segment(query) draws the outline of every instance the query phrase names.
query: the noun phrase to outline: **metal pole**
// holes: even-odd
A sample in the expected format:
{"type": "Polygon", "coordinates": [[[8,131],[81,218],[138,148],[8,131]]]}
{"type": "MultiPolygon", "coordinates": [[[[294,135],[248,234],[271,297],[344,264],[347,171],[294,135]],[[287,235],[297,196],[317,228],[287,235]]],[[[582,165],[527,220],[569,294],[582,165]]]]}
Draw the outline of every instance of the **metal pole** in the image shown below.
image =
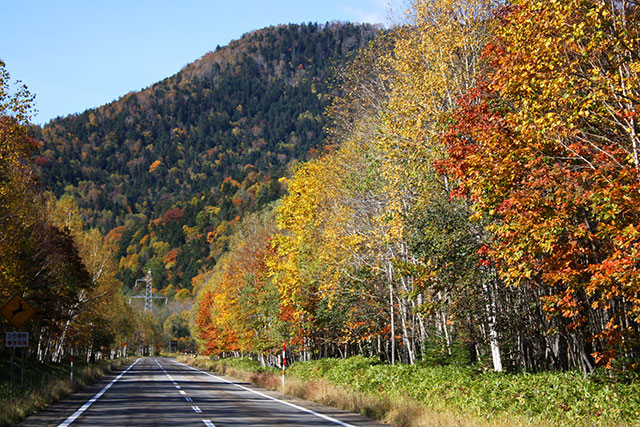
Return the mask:
{"type": "MultiPolygon", "coordinates": [[[[24,388],[24,346],[22,346],[21,349],[21,388],[24,388]]],[[[25,331],[23,330],[25,329],[21,328],[21,332],[25,331]]]]}
{"type": "Polygon", "coordinates": [[[283,342],[282,349],[282,389],[284,392],[285,382],[285,375],[286,357],[286,352],[285,354],[286,348],[286,342],[283,342]]]}
{"type": "Polygon", "coordinates": [[[21,349],[21,388],[24,388],[24,355],[25,351],[23,346],[21,349]]]}
{"type": "Polygon", "coordinates": [[[152,300],[153,296],[152,285],[152,278],[150,269],[149,268],[147,274],[145,278],[146,283],[145,296],[145,301],[144,310],[147,311],[152,311],[153,307],[152,300]]]}
{"type": "Polygon", "coordinates": [[[73,373],[74,355],[74,344],[72,341],[71,345],[70,356],[70,382],[73,383],[73,373]]]}
{"type": "Polygon", "coordinates": [[[13,361],[14,351],[14,347],[11,347],[10,356],[10,389],[14,388],[13,387],[13,361]]]}

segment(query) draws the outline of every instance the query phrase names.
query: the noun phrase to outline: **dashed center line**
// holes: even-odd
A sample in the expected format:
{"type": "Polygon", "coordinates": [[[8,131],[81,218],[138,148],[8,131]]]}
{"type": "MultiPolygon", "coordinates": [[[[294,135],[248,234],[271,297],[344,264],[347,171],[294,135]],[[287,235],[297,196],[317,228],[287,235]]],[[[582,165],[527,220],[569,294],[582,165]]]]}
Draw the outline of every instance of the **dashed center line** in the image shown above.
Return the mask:
{"type": "MultiPolygon", "coordinates": [[[[181,387],[177,383],[167,372],[157,360],[154,360],[160,368],[166,375],[166,376],[172,383],[179,392],[180,394],[184,396],[185,400],[190,403],[194,403],[193,402],[192,398],[186,395],[186,392],[181,389],[181,387]]],[[[194,412],[199,414],[203,412],[196,404],[191,406],[194,412]]],[[[202,420],[206,427],[215,427],[215,425],[209,420],[202,420]]]]}
{"type": "MultiPolygon", "coordinates": [[[[332,423],[340,425],[344,427],[355,427],[352,425],[341,421],[335,418],[328,416],[289,402],[281,400],[272,396],[260,392],[231,381],[225,379],[200,370],[183,363],[177,362],[173,362],[176,364],[210,377],[214,378],[218,381],[226,383],[262,397],[266,399],[278,402],[281,404],[288,406],[323,419],[332,423]]],[[[208,426],[213,426],[210,420],[201,420],[208,426]]]]}

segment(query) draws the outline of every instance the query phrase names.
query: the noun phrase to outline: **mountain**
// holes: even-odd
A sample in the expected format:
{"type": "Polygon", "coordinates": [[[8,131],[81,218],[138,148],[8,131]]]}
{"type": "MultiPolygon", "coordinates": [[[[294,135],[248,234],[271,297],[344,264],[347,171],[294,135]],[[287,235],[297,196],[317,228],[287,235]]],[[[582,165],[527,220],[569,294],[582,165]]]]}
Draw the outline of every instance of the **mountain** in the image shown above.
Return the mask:
{"type": "Polygon", "coordinates": [[[151,267],[155,287],[190,288],[192,280],[197,274],[212,266],[225,250],[225,239],[232,225],[244,215],[280,197],[283,191],[280,181],[297,161],[305,160],[323,144],[324,107],[328,104],[332,69],[381,32],[378,26],[336,23],[272,26],[271,27],[246,34],[240,39],[205,55],[176,74],[141,91],[127,94],[115,102],[79,114],[53,120],[36,133],[43,146],[37,159],[43,184],[57,196],[69,195],[75,198],[88,224],[97,227],[119,246],[121,279],[129,285],[151,267]]]}

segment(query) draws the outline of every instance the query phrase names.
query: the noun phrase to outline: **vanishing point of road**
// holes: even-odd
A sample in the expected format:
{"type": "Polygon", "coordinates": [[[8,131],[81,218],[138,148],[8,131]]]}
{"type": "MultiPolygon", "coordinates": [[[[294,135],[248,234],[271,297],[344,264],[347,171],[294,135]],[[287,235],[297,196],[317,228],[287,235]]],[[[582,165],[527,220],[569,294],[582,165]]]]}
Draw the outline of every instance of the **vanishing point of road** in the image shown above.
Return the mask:
{"type": "Polygon", "coordinates": [[[142,358],[82,392],[75,394],[24,420],[21,426],[173,426],[208,426],[366,426],[383,425],[355,414],[299,400],[295,400],[277,393],[251,387],[247,384],[207,373],[167,358],[142,358]]]}

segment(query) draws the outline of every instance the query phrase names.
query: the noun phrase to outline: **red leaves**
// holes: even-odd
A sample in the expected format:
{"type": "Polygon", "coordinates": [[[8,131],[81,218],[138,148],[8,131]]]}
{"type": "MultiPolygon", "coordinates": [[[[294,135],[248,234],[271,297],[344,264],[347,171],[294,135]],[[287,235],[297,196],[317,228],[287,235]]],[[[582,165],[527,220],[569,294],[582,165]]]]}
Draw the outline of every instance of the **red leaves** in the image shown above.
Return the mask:
{"type": "Polygon", "coordinates": [[[162,221],[165,225],[171,222],[177,222],[184,214],[184,210],[179,208],[175,208],[165,212],[162,218],[162,221]]]}
{"type": "MultiPolygon", "coordinates": [[[[622,312],[640,319],[640,176],[635,166],[638,162],[629,143],[635,133],[624,126],[640,112],[637,101],[620,102],[614,85],[638,88],[633,76],[617,73],[615,67],[626,67],[631,59],[620,54],[626,33],[608,34],[623,24],[615,22],[616,12],[593,14],[587,12],[608,6],[589,2],[578,5],[529,1],[515,7],[503,8],[499,15],[493,41],[485,47],[484,54],[490,67],[477,87],[460,98],[453,125],[442,136],[450,157],[437,165],[440,171],[461,180],[451,195],[475,198],[475,209],[492,223],[489,228],[495,237],[492,254],[508,283],[518,284],[525,280],[542,284],[550,294],[542,298],[547,314],[571,319],[570,328],[588,327],[592,334],[599,361],[607,365],[616,354],[611,348],[622,343],[618,314],[622,312]],[[612,320],[605,327],[593,322],[592,310],[606,310],[598,314],[612,320]],[[609,76],[600,82],[599,77],[583,76],[609,76]]],[[[483,246],[479,252],[481,265],[489,265],[489,249],[483,246]]],[[[628,28],[637,34],[637,22],[628,28]]]]}

